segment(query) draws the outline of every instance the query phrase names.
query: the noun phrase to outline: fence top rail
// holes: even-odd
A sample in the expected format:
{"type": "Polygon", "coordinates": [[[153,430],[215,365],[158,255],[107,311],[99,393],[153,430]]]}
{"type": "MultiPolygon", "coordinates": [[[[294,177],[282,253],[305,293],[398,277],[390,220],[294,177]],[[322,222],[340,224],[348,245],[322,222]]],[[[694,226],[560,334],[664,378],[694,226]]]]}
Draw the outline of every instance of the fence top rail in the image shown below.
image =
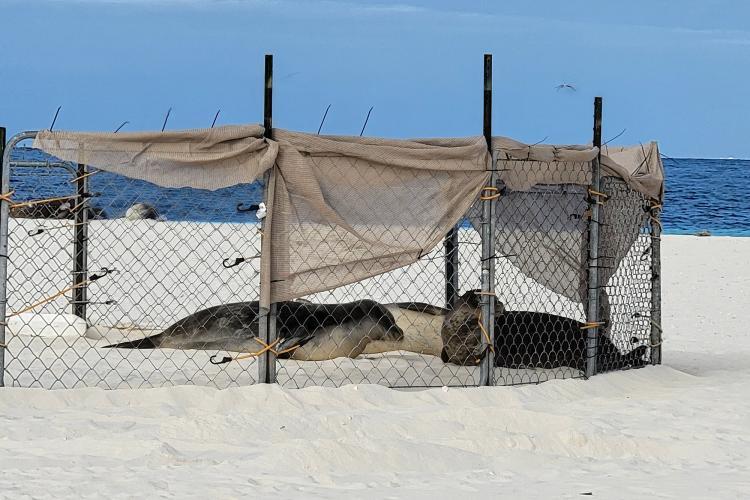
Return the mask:
{"type": "Polygon", "coordinates": [[[5,169],[10,167],[23,168],[62,168],[76,174],[76,167],[74,163],[63,161],[48,161],[11,160],[12,151],[16,148],[18,144],[25,140],[34,139],[39,131],[24,131],[12,136],[8,141],[5,147],[3,155],[3,175],[9,173],[5,169]]]}
{"type": "Polygon", "coordinates": [[[10,157],[12,151],[18,144],[24,140],[30,139],[34,139],[39,131],[25,131],[16,134],[9,139],[6,144],[4,149],[2,161],[3,169],[3,173],[6,174],[11,162],[10,157]]]}

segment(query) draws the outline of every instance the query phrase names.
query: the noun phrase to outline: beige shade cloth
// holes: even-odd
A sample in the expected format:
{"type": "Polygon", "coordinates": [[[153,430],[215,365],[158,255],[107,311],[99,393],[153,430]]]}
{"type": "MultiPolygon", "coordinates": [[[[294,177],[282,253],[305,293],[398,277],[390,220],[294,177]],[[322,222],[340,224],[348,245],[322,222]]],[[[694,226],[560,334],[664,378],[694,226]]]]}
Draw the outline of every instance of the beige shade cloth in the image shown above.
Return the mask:
{"type": "Polygon", "coordinates": [[[272,202],[266,221],[262,249],[262,274],[268,281],[261,284],[269,288],[262,296],[276,302],[342,286],[413,263],[433,249],[466,212],[488,180],[488,153],[483,137],[459,139],[392,140],[354,137],[318,136],[275,129],[273,138],[280,144],[279,155],[269,181],[269,198],[272,202]]]}
{"type": "MultiPolygon", "coordinates": [[[[580,169],[580,163],[592,161],[598,155],[598,148],[581,145],[553,145],[539,144],[529,145],[504,137],[493,137],[492,147],[497,159],[504,162],[504,168],[499,171],[498,176],[509,188],[518,191],[526,191],[536,185],[550,185],[575,184],[587,186],[591,184],[591,169],[580,169]],[[540,167],[532,171],[526,168],[529,161],[537,162],[540,167]]],[[[629,146],[603,146],[602,157],[602,176],[612,176],[621,178],[633,189],[661,203],[663,196],[664,174],[657,143],[651,142],[643,145],[629,146]]]]}
{"type": "MultiPolygon", "coordinates": [[[[585,147],[557,147],[555,153],[535,153],[537,146],[530,146],[523,155],[523,149],[515,146],[510,154],[496,148],[496,183],[500,196],[496,201],[494,215],[495,252],[505,257],[525,275],[549,289],[577,303],[584,304],[588,295],[588,189],[597,149],[589,149],[585,156],[579,156],[585,147]]],[[[609,285],[618,268],[629,255],[648,219],[648,206],[663,196],[663,171],[656,142],[641,146],[608,148],[611,156],[603,155],[600,190],[608,196],[600,209],[599,272],[600,284],[609,285]]],[[[603,318],[609,318],[609,288],[605,286],[598,291],[603,318]]],[[[481,229],[482,206],[473,206],[468,217],[475,230],[481,229]]],[[[514,291],[498,289],[500,297],[514,291]]]]}
{"type": "MultiPolygon", "coordinates": [[[[261,261],[263,306],[342,286],[413,263],[434,248],[469,209],[488,179],[489,159],[483,137],[448,139],[393,140],[372,138],[320,136],[275,129],[273,141],[262,138],[264,129],[256,124],[169,132],[100,133],[40,131],[33,146],[60,158],[168,187],[190,187],[211,190],[254,181],[271,168],[266,196],[269,209],[265,223],[261,261]]],[[[522,248],[508,248],[500,230],[496,234],[496,248],[504,254],[519,254],[511,259],[525,274],[574,301],[585,300],[586,247],[585,230],[586,188],[591,184],[591,163],[599,150],[590,146],[527,145],[504,137],[494,137],[491,145],[496,158],[498,188],[509,191],[497,201],[496,224],[513,233],[522,248]]],[[[663,168],[656,143],[626,147],[605,146],[602,157],[602,190],[606,193],[610,180],[623,182],[635,193],[660,202],[663,196],[663,168]]],[[[646,214],[638,197],[619,203],[612,197],[603,210],[602,249],[614,270],[635,240],[646,214]]],[[[469,216],[476,228],[480,217],[479,209],[469,216]]],[[[603,270],[605,282],[611,271],[603,270]]]]}
{"type": "Polygon", "coordinates": [[[664,191],[664,171],[657,142],[653,142],[631,146],[610,146],[606,145],[602,147],[602,176],[611,176],[621,178],[633,189],[660,203],[663,201],[664,191]]]}
{"type": "Polygon", "coordinates": [[[272,165],[277,153],[278,145],[263,138],[264,128],[258,125],[242,125],[190,130],[159,132],[125,132],[113,133],[91,132],[41,131],[37,133],[33,146],[66,161],[80,163],[129,177],[148,181],[160,186],[176,188],[185,187],[213,190],[244,183],[251,183],[272,165]]]}

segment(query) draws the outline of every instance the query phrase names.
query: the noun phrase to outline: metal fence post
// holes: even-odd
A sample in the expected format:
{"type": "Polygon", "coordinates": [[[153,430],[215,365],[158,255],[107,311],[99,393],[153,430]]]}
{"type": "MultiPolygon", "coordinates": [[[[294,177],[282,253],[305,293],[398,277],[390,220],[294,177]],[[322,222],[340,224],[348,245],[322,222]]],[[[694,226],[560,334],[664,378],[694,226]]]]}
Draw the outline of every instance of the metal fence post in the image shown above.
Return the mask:
{"type": "Polygon", "coordinates": [[[445,298],[446,303],[445,307],[448,309],[453,309],[458,293],[459,288],[458,277],[459,254],[458,231],[458,226],[454,226],[447,234],[444,241],[445,267],[445,298]]]}
{"type": "MultiPolygon", "coordinates": [[[[483,203],[481,240],[482,254],[481,278],[482,296],[482,323],[487,336],[483,338],[484,352],[480,367],[480,385],[493,385],[494,360],[494,326],[495,298],[494,294],[495,274],[494,213],[496,194],[488,189],[481,198],[483,203]]],[[[483,132],[491,158],[489,186],[494,187],[495,183],[495,157],[492,146],[492,54],[484,54],[483,117],[483,132]]]]}
{"type": "Polygon", "coordinates": [[[654,207],[651,213],[651,265],[652,271],[651,284],[651,330],[650,334],[651,352],[651,363],[656,365],[662,363],[662,351],[661,347],[662,339],[661,306],[661,268],[660,247],[661,237],[660,208],[654,207]]]}
{"type": "MultiPolygon", "coordinates": [[[[597,357],[597,347],[599,331],[598,324],[600,320],[599,301],[599,231],[600,209],[601,200],[598,194],[600,189],[600,170],[601,150],[592,161],[592,181],[589,196],[590,212],[588,246],[587,324],[587,341],[585,373],[586,377],[591,377],[596,373],[597,357]]],[[[602,125],[602,97],[595,97],[594,104],[594,115],[593,146],[601,149],[602,125]]]]}
{"type": "Polygon", "coordinates": [[[77,173],[77,192],[76,205],[77,209],[74,215],[74,257],[73,282],[74,288],[72,292],[73,300],[73,314],[86,321],[87,297],[87,282],[88,278],[87,261],[88,223],[88,206],[86,202],[89,192],[89,180],[86,174],[86,164],[78,164],[77,173]]]}
{"type": "MultiPolygon", "coordinates": [[[[265,54],[264,84],[264,138],[273,139],[272,128],[273,66],[273,54],[265,54]]],[[[259,308],[259,337],[268,345],[276,339],[276,304],[271,304],[268,311],[259,308]]],[[[259,359],[259,383],[276,383],[276,356],[267,350],[259,359]]],[[[268,171],[265,176],[266,188],[268,194],[268,183],[271,175],[268,171]]],[[[265,239],[264,225],[261,221],[261,237],[265,239]]],[[[271,201],[266,199],[266,204],[271,201]]]]}
{"type": "MultiPolygon", "coordinates": [[[[0,387],[4,387],[5,357],[6,343],[5,328],[7,295],[7,271],[8,249],[8,234],[9,202],[3,198],[0,202],[0,387]]],[[[0,191],[3,195],[9,192],[9,158],[5,159],[6,132],[6,128],[0,126],[0,191]]]]}

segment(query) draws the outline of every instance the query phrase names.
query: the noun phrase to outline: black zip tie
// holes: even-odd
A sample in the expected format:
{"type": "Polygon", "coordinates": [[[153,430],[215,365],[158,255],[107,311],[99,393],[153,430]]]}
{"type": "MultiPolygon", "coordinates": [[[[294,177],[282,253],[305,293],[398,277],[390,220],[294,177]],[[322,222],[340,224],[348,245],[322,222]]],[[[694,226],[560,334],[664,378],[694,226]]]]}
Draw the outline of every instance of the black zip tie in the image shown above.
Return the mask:
{"type": "Polygon", "coordinates": [[[80,304],[101,305],[113,305],[117,304],[117,300],[109,299],[111,300],[103,301],[88,301],[90,300],[82,301],[74,301],[72,300],[68,302],[71,304],[80,304]]]}
{"type": "Polygon", "coordinates": [[[170,107],[167,112],[165,117],[161,131],[162,132],[164,132],[165,128],[166,128],[167,122],[171,113],[172,109],[172,107],[170,107]]]}
{"type": "Polygon", "coordinates": [[[517,254],[508,254],[500,255],[494,254],[491,256],[486,258],[480,259],[481,262],[485,262],[492,259],[515,257],[519,255],[517,254]]]}
{"type": "Polygon", "coordinates": [[[652,247],[650,244],[642,253],[640,259],[641,261],[645,261],[650,255],[651,249],[652,251],[652,247]]]}
{"type": "Polygon", "coordinates": [[[119,132],[124,126],[130,123],[129,121],[124,121],[120,126],[115,129],[113,133],[115,134],[119,132]]]}
{"type": "Polygon", "coordinates": [[[364,133],[366,126],[369,120],[370,116],[371,113],[374,108],[372,105],[368,111],[368,112],[359,136],[362,137],[363,133],[364,133]]]}
{"type": "Polygon", "coordinates": [[[592,288],[593,287],[588,287],[587,289],[588,291],[597,290],[602,290],[608,288],[608,286],[606,285],[600,285],[600,286],[592,288]]]}
{"type": "Polygon", "coordinates": [[[331,106],[331,104],[329,104],[326,109],[324,113],[323,117],[320,123],[319,127],[317,131],[317,136],[318,134],[319,136],[328,113],[331,106]]]}
{"type": "Polygon", "coordinates": [[[626,132],[627,129],[626,128],[622,128],[624,129],[619,133],[613,137],[603,143],[602,146],[606,146],[607,145],[611,142],[619,137],[626,132]]]}
{"type": "Polygon", "coordinates": [[[490,172],[501,172],[512,171],[512,169],[506,168],[504,169],[485,169],[485,171],[490,172]]]}
{"type": "Polygon", "coordinates": [[[62,106],[59,106],[56,111],[52,122],[49,129],[50,133],[53,129],[55,124],[62,106]]]}
{"type": "Polygon", "coordinates": [[[92,282],[104,277],[116,271],[117,270],[107,268],[107,267],[102,268],[102,269],[100,274],[95,274],[90,276],[88,279],[89,282],[92,282]]]}
{"type": "Polygon", "coordinates": [[[215,359],[219,355],[213,355],[209,357],[209,362],[214,365],[218,365],[225,364],[230,362],[234,359],[232,358],[227,356],[221,357],[223,358],[219,361],[215,361],[215,359]]]}
{"type": "Polygon", "coordinates": [[[236,207],[237,212],[249,212],[258,211],[260,207],[259,204],[252,204],[246,207],[244,203],[238,203],[236,207]]]}
{"type": "Polygon", "coordinates": [[[589,220],[593,221],[594,222],[600,226],[605,227],[611,227],[612,225],[613,224],[604,223],[590,217],[589,220]]]}
{"type": "Polygon", "coordinates": [[[222,263],[223,267],[228,269],[236,266],[244,262],[245,262],[246,258],[240,257],[235,259],[233,263],[229,264],[228,265],[229,258],[224,259],[222,263]]]}
{"type": "Polygon", "coordinates": [[[259,255],[251,257],[241,257],[235,258],[234,262],[229,264],[230,258],[224,259],[222,263],[223,267],[228,269],[236,266],[246,261],[256,259],[262,257],[259,255]]]}

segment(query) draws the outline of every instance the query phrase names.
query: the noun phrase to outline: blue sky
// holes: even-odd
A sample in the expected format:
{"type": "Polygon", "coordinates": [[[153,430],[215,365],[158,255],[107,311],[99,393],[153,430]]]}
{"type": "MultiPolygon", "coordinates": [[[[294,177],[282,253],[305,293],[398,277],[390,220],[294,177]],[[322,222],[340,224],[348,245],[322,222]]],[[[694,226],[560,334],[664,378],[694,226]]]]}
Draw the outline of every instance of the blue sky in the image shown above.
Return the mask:
{"type": "Polygon", "coordinates": [[[657,139],[667,155],[689,157],[750,157],[750,2],[719,0],[544,1],[530,2],[431,1],[167,0],[0,0],[0,93],[0,123],[11,131],[48,128],[57,105],[63,106],[56,128],[78,130],[112,130],[125,120],[131,121],[126,130],[159,129],[167,109],[173,107],[168,128],[208,127],[217,109],[222,109],[218,124],[261,122],[263,53],[275,54],[274,124],[278,127],[315,132],[327,104],[332,104],[323,132],[333,134],[358,134],[369,106],[375,106],[366,134],[393,137],[460,136],[482,134],[482,53],[494,53],[494,133],[530,142],[580,143],[590,141],[593,96],[604,96],[604,139],[626,130],[618,144],[657,139]],[[562,82],[576,84],[578,92],[554,90],[562,82]]]}

